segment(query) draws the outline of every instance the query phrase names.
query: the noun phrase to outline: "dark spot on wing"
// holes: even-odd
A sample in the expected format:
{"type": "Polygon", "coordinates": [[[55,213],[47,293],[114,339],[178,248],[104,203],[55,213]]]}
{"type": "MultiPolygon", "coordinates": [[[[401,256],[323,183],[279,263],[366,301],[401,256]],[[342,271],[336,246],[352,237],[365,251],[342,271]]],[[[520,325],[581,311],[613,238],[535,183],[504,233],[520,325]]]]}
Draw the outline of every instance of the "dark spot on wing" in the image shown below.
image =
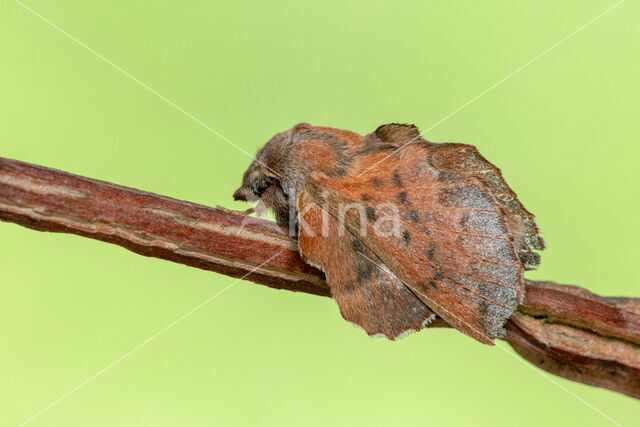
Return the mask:
{"type": "Polygon", "coordinates": [[[426,293],[430,291],[430,290],[425,283],[421,282],[417,282],[416,285],[418,289],[424,293],[426,293]]]}
{"type": "Polygon", "coordinates": [[[428,245],[426,253],[429,260],[433,261],[435,257],[435,250],[436,250],[435,246],[433,242],[430,242],[428,245]]]}
{"type": "Polygon", "coordinates": [[[405,230],[402,235],[405,245],[408,245],[410,241],[411,237],[410,233],[406,230],[405,230]]]}
{"type": "Polygon", "coordinates": [[[438,290],[438,288],[437,283],[432,280],[431,281],[430,279],[429,284],[434,290],[438,290]]]}
{"type": "Polygon", "coordinates": [[[403,186],[403,183],[401,178],[398,172],[394,172],[393,177],[394,184],[398,186],[403,186]]]}
{"type": "Polygon", "coordinates": [[[464,212],[459,222],[460,226],[464,229],[465,228],[467,223],[469,220],[469,212],[464,212]]]}
{"type": "Polygon", "coordinates": [[[351,245],[355,253],[354,256],[354,261],[356,272],[357,282],[360,284],[372,278],[372,276],[376,271],[377,266],[373,263],[365,253],[365,246],[359,239],[352,235],[351,234],[350,239],[351,245]]]}
{"type": "Polygon", "coordinates": [[[350,243],[352,247],[353,250],[359,254],[363,254],[365,247],[361,240],[352,235],[350,235],[350,243]]]}
{"type": "Polygon", "coordinates": [[[370,199],[370,198],[366,193],[365,195],[364,193],[360,195],[361,200],[364,201],[369,201],[370,199]]]}
{"type": "Polygon", "coordinates": [[[382,185],[382,183],[380,179],[378,178],[373,178],[372,181],[372,185],[377,188],[381,187],[382,185]]]}
{"type": "Polygon", "coordinates": [[[419,222],[419,215],[418,211],[412,210],[413,211],[409,211],[407,215],[408,219],[414,222],[419,222]]]}
{"type": "Polygon", "coordinates": [[[371,221],[375,221],[377,217],[376,216],[375,211],[372,207],[368,206],[366,208],[366,213],[367,219],[371,221]]]}
{"type": "Polygon", "coordinates": [[[434,279],[437,281],[442,281],[444,278],[444,273],[443,275],[442,271],[436,271],[435,276],[434,274],[434,279]]]}
{"type": "Polygon", "coordinates": [[[344,290],[349,293],[353,292],[355,289],[355,288],[352,282],[349,281],[344,284],[344,290]]]}
{"type": "Polygon", "coordinates": [[[403,191],[398,194],[398,197],[400,201],[403,205],[408,205],[412,204],[408,201],[407,197],[407,193],[403,191]]]}
{"type": "Polygon", "coordinates": [[[356,269],[357,283],[361,284],[368,280],[372,278],[373,268],[371,262],[362,256],[358,255],[359,260],[355,262],[356,269]]]}
{"type": "Polygon", "coordinates": [[[422,226],[421,231],[424,233],[429,236],[431,235],[430,231],[427,227],[423,227],[422,226]]]}

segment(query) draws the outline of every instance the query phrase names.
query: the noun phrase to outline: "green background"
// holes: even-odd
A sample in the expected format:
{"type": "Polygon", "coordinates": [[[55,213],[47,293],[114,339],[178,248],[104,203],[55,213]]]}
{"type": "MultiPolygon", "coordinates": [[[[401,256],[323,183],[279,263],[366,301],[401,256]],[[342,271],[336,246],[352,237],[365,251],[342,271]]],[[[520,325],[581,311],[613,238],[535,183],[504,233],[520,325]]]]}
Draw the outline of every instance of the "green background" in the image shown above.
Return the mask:
{"type": "MultiPolygon", "coordinates": [[[[274,134],[302,120],[365,133],[388,121],[410,122],[428,128],[615,4],[611,1],[375,1],[269,2],[61,1],[28,0],[27,5],[251,154],[274,134]]],[[[428,330],[395,343],[373,339],[345,322],[330,299],[285,292],[241,282],[28,423],[34,426],[210,426],[562,425],[607,426],[611,422],[506,352],[479,344],[451,330],[428,330]]],[[[637,2],[627,1],[427,133],[428,140],[469,142],[500,167],[527,207],[536,214],[548,244],[540,270],[527,277],[577,284],[604,295],[640,296],[638,281],[638,146],[640,9],[637,2]]],[[[0,0],[0,155],[209,205],[246,208],[230,199],[250,158],[12,0],[0,0]]],[[[0,224],[0,426],[19,424],[232,282],[231,278],[129,253],[122,248],[73,236],[38,233],[12,224],[0,224]]],[[[552,377],[555,381],[623,425],[638,425],[640,403],[625,396],[552,377]]]]}

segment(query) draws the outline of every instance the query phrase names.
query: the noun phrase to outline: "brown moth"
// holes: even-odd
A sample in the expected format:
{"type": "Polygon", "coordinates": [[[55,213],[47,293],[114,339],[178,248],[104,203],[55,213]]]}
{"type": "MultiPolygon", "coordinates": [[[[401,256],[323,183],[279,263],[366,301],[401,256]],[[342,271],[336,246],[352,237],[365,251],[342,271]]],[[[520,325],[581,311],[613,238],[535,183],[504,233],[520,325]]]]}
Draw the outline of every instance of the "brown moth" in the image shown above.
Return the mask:
{"type": "Polygon", "coordinates": [[[289,228],[298,238],[300,253],[304,260],[324,271],[333,297],[345,319],[364,329],[368,334],[395,339],[421,329],[438,315],[460,331],[484,343],[492,344],[494,338],[505,336],[504,324],[524,298],[523,270],[537,268],[540,258],[536,250],[545,249],[534,218],[503,179],[499,169],[487,161],[473,146],[455,143],[434,143],[423,139],[416,126],[396,123],[384,125],[364,136],[349,131],[301,123],[275,136],[259,151],[243,177],[242,186],[233,194],[236,200],[259,201],[259,206],[272,209],[279,224],[289,228]]]}

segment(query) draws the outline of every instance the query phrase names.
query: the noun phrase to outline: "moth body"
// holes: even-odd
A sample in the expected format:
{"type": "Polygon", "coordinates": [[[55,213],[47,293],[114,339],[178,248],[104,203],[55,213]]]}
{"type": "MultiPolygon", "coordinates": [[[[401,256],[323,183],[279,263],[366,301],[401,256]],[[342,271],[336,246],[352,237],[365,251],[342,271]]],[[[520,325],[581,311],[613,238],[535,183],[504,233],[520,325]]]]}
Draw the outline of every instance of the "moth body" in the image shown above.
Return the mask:
{"type": "Polygon", "coordinates": [[[537,267],[540,261],[537,251],[545,248],[534,219],[504,181],[499,169],[484,159],[473,146],[453,143],[434,143],[424,140],[415,126],[394,123],[381,126],[365,137],[349,131],[301,123],[276,135],[261,148],[243,176],[242,185],[233,195],[236,200],[257,201],[272,209],[279,224],[289,229],[298,239],[301,257],[324,271],[332,293],[344,318],[363,328],[368,334],[396,339],[424,327],[438,315],[463,332],[484,343],[490,344],[505,333],[504,324],[524,297],[523,270],[537,267]]]}

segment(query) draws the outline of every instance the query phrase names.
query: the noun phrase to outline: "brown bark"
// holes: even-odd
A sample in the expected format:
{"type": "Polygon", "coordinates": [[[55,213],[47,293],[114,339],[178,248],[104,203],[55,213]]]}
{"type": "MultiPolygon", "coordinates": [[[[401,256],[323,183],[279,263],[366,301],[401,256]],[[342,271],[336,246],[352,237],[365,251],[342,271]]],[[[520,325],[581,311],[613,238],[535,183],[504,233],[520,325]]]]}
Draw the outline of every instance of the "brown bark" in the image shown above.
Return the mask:
{"type": "MultiPolygon", "coordinates": [[[[275,288],[309,293],[322,296],[331,296],[322,273],[302,261],[296,249],[296,242],[274,223],[250,217],[238,212],[203,206],[17,161],[0,158],[0,220],[13,222],[35,230],[71,233],[116,244],[142,255],[160,258],[248,280],[275,288]]],[[[581,288],[547,282],[526,281],[526,299],[508,323],[506,341],[525,359],[544,370],[572,380],[609,389],[640,398],[640,299],[599,297],[581,288]]],[[[441,319],[431,325],[448,327],[441,319]]]]}

